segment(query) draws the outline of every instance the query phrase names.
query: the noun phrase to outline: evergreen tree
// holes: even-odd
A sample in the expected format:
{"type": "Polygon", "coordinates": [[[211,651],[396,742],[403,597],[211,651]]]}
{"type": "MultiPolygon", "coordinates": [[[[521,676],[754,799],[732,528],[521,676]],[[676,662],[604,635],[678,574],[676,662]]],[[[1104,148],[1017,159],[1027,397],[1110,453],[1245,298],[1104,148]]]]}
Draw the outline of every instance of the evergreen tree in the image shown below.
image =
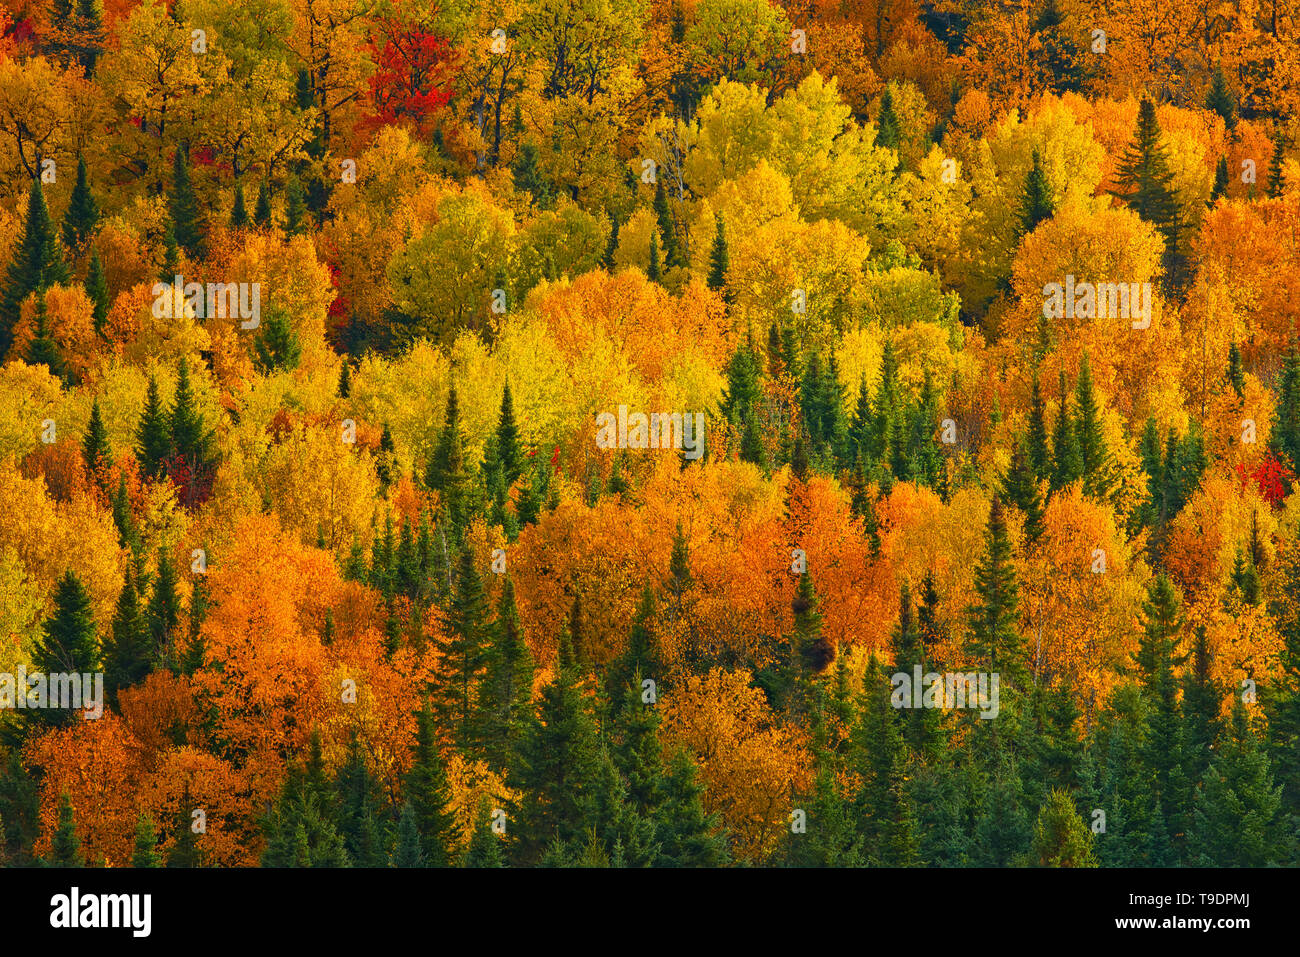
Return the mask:
{"type": "Polygon", "coordinates": [[[1228,87],[1226,77],[1221,65],[1217,65],[1211,79],[1211,85],[1206,97],[1205,104],[1206,109],[1221,116],[1227,129],[1231,132],[1236,122],[1236,105],[1234,97],[1228,87]]]}
{"type": "Polygon", "coordinates": [[[403,805],[399,818],[396,844],[392,857],[392,866],[399,868],[419,868],[425,866],[424,858],[414,812],[411,802],[407,801],[403,805]]]}
{"type": "Polygon", "coordinates": [[[1094,388],[1088,358],[1085,351],[1082,361],[1076,386],[1077,430],[1077,443],[1080,455],[1081,474],[1084,493],[1097,500],[1105,500],[1113,490],[1115,482],[1111,466],[1110,454],[1102,431],[1101,410],[1094,388]]]}
{"type": "MultiPolygon", "coordinates": [[[[653,625],[656,615],[656,603],[652,589],[647,585],[644,589],[633,621],[627,646],[622,655],[609,664],[605,677],[606,696],[613,703],[616,710],[623,705],[634,680],[637,678],[634,690],[638,701],[641,693],[641,682],[638,677],[650,678],[658,684],[662,682],[664,670],[653,625]]],[[[670,571],[670,589],[673,581],[670,571]]]]}
{"type": "Polygon", "coordinates": [[[293,370],[297,367],[301,358],[301,345],[287,312],[278,308],[271,308],[266,311],[254,341],[255,363],[260,373],[269,374],[278,370],[293,370]]]}
{"type": "Polygon", "coordinates": [[[487,650],[484,675],[479,687],[477,712],[481,717],[483,749],[486,760],[494,770],[503,771],[511,764],[519,741],[531,715],[531,699],[534,671],[534,662],[524,635],[515,600],[513,581],[508,576],[504,582],[496,620],[492,628],[492,641],[487,650]]]}
{"type": "Polygon", "coordinates": [[[174,666],[174,642],[180,615],[180,604],[176,589],[176,573],[165,547],[160,547],[157,553],[157,567],[153,584],[153,591],[147,607],[146,616],[154,660],[161,666],[170,668],[174,666]]]}
{"type": "Polygon", "coordinates": [[[876,145],[881,147],[898,150],[901,138],[901,127],[893,105],[893,93],[891,84],[887,83],[882,91],[879,112],[877,120],[876,145]]]}
{"type": "Polygon", "coordinates": [[[1032,378],[1030,414],[1026,446],[1029,463],[1037,480],[1047,480],[1051,476],[1052,463],[1048,446],[1045,406],[1042,396],[1037,371],[1032,378]]]}
{"type": "Polygon", "coordinates": [[[208,465],[210,457],[211,433],[206,429],[193,388],[187,360],[182,356],[178,366],[177,384],[169,420],[171,425],[171,447],[176,455],[192,473],[200,471],[208,465]]]}
{"type": "Polygon", "coordinates": [[[51,839],[51,848],[50,855],[46,862],[49,867],[84,867],[86,862],[82,852],[80,839],[76,832],[75,817],[69,793],[65,790],[60,793],[56,827],[51,839]]]}
{"type": "Polygon", "coordinates": [[[1026,235],[1034,231],[1040,223],[1052,217],[1055,211],[1055,204],[1051,186],[1048,182],[1039,151],[1034,150],[1032,154],[1032,164],[1026,179],[1019,212],[1019,225],[1021,234],[1026,235]]]}
{"type": "Polygon", "coordinates": [[[1230,182],[1230,175],[1226,157],[1220,157],[1217,163],[1211,193],[1206,205],[1212,208],[1219,199],[1227,196],[1230,182]]]}
{"type": "Polygon", "coordinates": [[[1283,355],[1278,397],[1270,440],[1270,447],[1288,460],[1293,470],[1300,471],[1300,356],[1295,339],[1291,338],[1286,351],[1283,355]]]}
{"type": "Polygon", "coordinates": [[[1054,493],[1067,487],[1082,475],[1082,454],[1078,440],[1078,433],[1069,406],[1069,396],[1066,390],[1064,372],[1060,373],[1060,399],[1058,412],[1053,434],[1053,469],[1050,478],[1050,490],[1054,493]]]}
{"type": "Polygon", "coordinates": [[[1004,499],[1017,507],[1025,516],[1025,531],[1031,541],[1037,540],[1043,529],[1042,523],[1044,514],[1042,498],[1036,478],[1023,444],[1018,442],[1012,454],[1010,466],[1001,483],[1001,494],[1004,499]]]}
{"type": "Polygon", "coordinates": [[[48,326],[48,317],[45,296],[40,294],[37,301],[37,322],[33,338],[29,344],[25,360],[28,365],[37,366],[42,365],[46,366],[50,374],[68,383],[70,376],[61,351],[48,326]]]}
{"type": "Polygon", "coordinates": [[[654,201],[654,205],[659,231],[663,238],[664,269],[680,265],[680,249],[677,237],[676,224],[668,203],[667,195],[661,180],[657,180],[654,201]]]}
{"type": "Polygon", "coordinates": [[[181,802],[175,820],[173,842],[166,856],[165,864],[166,868],[200,868],[202,858],[194,829],[193,809],[188,783],[184,788],[181,802]]]}
{"type": "Polygon", "coordinates": [[[698,779],[698,770],[687,752],[679,747],[669,758],[663,782],[661,802],[657,822],[656,835],[660,843],[659,857],[656,864],[661,867],[720,867],[729,863],[729,851],[726,836],[720,829],[720,815],[706,813],[703,802],[704,786],[698,779]]]}
{"type": "Polygon", "coordinates": [[[719,216],[716,220],[715,236],[710,252],[708,277],[707,282],[710,289],[721,290],[725,301],[730,302],[732,297],[726,287],[726,279],[729,268],[729,252],[723,219],[719,216]]]}
{"type": "Polygon", "coordinates": [[[661,275],[660,255],[657,232],[652,230],[650,239],[649,254],[649,258],[647,272],[647,277],[650,282],[659,282],[661,275]]]}
{"type": "Polygon", "coordinates": [[[907,752],[899,725],[898,709],[893,706],[890,683],[879,660],[873,654],[868,663],[852,737],[854,761],[863,784],[854,799],[854,814],[862,829],[864,854],[868,863],[877,866],[912,866],[919,862],[915,814],[906,786],[907,752]]]}
{"type": "Polygon", "coordinates": [[[1182,710],[1184,722],[1182,732],[1186,765],[1184,769],[1189,786],[1194,788],[1202,781],[1210,760],[1213,746],[1218,737],[1220,728],[1220,708],[1225,692],[1211,677],[1212,658],[1208,645],[1205,625],[1198,625],[1195,632],[1190,665],[1182,679],[1182,710]]]}
{"type": "Polygon", "coordinates": [[[1033,849],[1039,865],[1049,867],[1097,867],[1098,863],[1092,848],[1092,839],[1089,829],[1076,809],[1068,791],[1055,787],[1040,812],[1034,828],[1033,849]]]}
{"type": "Polygon", "coordinates": [[[989,673],[999,673],[1004,683],[1009,679],[1013,686],[1020,687],[1026,675],[1023,644],[1017,629],[1018,588],[1001,499],[995,496],[990,511],[986,535],[985,555],[975,569],[975,591],[978,599],[969,609],[970,632],[965,647],[969,656],[989,673]]]}
{"type": "Polygon", "coordinates": [[[1117,181],[1121,188],[1120,194],[1141,218],[1153,225],[1165,240],[1165,275],[1171,282],[1176,280],[1181,269],[1182,255],[1180,249],[1181,216],[1167,153],[1160,141],[1161,131],[1157,121],[1154,103],[1145,97],[1140,104],[1137,128],[1134,141],[1127,149],[1119,164],[1117,181]]]}
{"type": "Polygon", "coordinates": [[[497,442],[497,453],[500,459],[503,477],[507,486],[513,485],[521,476],[524,464],[524,456],[519,428],[515,420],[513,400],[509,383],[507,378],[503,392],[497,428],[495,434],[497,442]]]}
{"type": "Polygon", "coordinates": [[[136,456],[142,473],[148,478],[156,479],[161,476],[164,463],[171,452],[171,426],[170,415],[163,409],[156,380],[151,374],[147,391],[145,407],[136,434],[136,456]]]}
{"type": "Polygon", "coordinates": [[[286,191],[285,222],[284,230],[286,237],[292,237],[300,234],[306,226],[307,209],[300,182],[296,176],[290,180],[286,191]]]}
{"type": "Polygon", "coordinates": [[[1244,398],[1244,392],[1245,384],[1241,353],[1238,345],[1235,341],[1230,344],[1227,378],[1236,395],[1239,399],[1244,398]]]}
{"type": "Polygon", "coordinates": [[[1248,721],[1245,706],[1238,695],[1234,698],[1229,728],[1221,738],[1218,750],[1206,774],[1202,788],[1197,792],[1189,842],[1199,866],[1234,867],[1265,867],[1280,863],[1295,847],[1294,825],[1281,810],[1281,786],[1274,786],[1270,763],[1248,721]]]}
{"type": "MultiPolygon", "coordinates": [[[[41,636],[36,641],[32,656],[32,672],[47,674],[93,674],[99,671],[100,654],[91,598],[76,574],[69,568],[59,580],[55,589],[52,614],[44,623],[41,636]]],[[[51,725],[67,725],[79,716],[77,709],[45,708],[26,712],[29,718],[51,725]]]]}
{"type": "Polygon", "coordinates": [[[161,282],[171,284],[179,273],[180,249],[176,236],[175,225],[168,219],[165,225],[163,240],[164,254],[161,268],[158,277],[161,282]]]}
{"type": "Polygon", "coordinates": [[[351,389],[351,379],[350,364],[345,358],[340,364],[340,372],[337,389],[337,397],[344,399],[349,398],[351,389]]]}
{"type": "Polygon", "coordinates": [[[440,725],[447,731],[456,747],[464,749],[478,746],[481,737],[476,718],[475,695],[486,664],[487,645],[490,637],[487,621],[487,608],[481,579],[476,568],[472,549],[463,546],[460,551],[453,598],[447,621],[446,635],[438,641],[441,665],[431,686],[433,708],[440,725]]]}
{"type": "Polygon", "coordinates": [[[23,236],[9,265],[3,292],[0,296],[0,359],[4,358],[12,345],[14,328],[20,317],[21,303],[33,292],[44,292],[49,286],[67,281],[68,273],[57,235],[51,221],[39,178],[33,178],[29,193],[27,217],[23,236]]]}
{"type": "Polygon", "coordinates": [[[451,808],[451,795],[442,758],[439,751],[432,709],[427,704],[417,715],[417,732],[413,762],[405,782],[407,800],[413,811],[421,842],[421,848],[426,866],[440,867],[449,865],[449,855],[453,840],[455,821],[451,808]]]}
{"type": "Polygon", "coordinates": [[[259,229],[268,229],[271,225],[272,213],[268,183],[264,180],[259,186],[253,217],[253,224],[259,229]]]}
{"type": "Polygon", "coordinates": [[[1285,142],[1280,138],[1275,142],[1273,152],[1270,161],[1266,186],[1266,195],[1270,198],[1280,198],[1285,188],[1284,160],[1285,142]]]}
{"type": "Polygon", "coordinates": [[[131,862],[133,868],[158,868],[161,863],[161,857],[157,849],[157,840],[154,822],[146,813],[142,812],[137,817],[134,839],[134,846],[131,862]]]}
{"type": "Polygon", "coordinates": [[[235,187],[235,193],[230,218],[230,225],[232,229],[241,229],[247,227],[249,223],[242,183],[237,181],[235,187]]]}
{"type": "Polygon", "coordinates": [[[187,148],[180,146],[175,149],[172,185],[168,194],[168,209],[177,243],[191,259],[199,260],[205,257],[206,220],[190,179],[187,148]]]}
{"type": "Polygon", "coordinates": [[[110,292],[105,271],[97,248],[92,254],[84,287],[92,305],[92,321],[96,333],[101,335],[110,307],[110,292]]]}
{"type": "Polygon", "coordinates": [[[349,859],[355,867],[383,867],[389,862],[389,855],[385,848],[387,840],[380,814],[379,784],[371,773],[361,748],[360,740],[354,732],[349,744],[346,758],[338,772],[335,782],[339,820],[338,829],[349,859]]]}
{"type": "Polygon", "coordinates": [[[462,861],[462,866],[469,868],[497,868],[505,866],[505,855],[502,847],[503,841],[492,829],[491,808],[485,799],[480,805],[473,832],[462,861]]]}
{"type": "Polygon", "coordinates": [[[105,692],[110,705],[116,709],[119,691],[134,685],[148,675],[153,659],[151,639],[148,620],[141,602],[138,577],[134,569],[128,564],[123,586],[117,602],[108,641],[104,643],[103,654],[105,692]]]}
{"type": "Polygon", "coordinates": [[[523,142],[519,147],[511,166],[516,189],[530,193],[537,206],[541,209],[550,209],[554,201],[554,190],[544,175],[539,162],[539,153],[536,145],[531,142],[523,142]]]}
{"type": "Polygon", "coordinates": [[[83,156],[79,154],[75,184],[62,222],[62,237],[64,246],[70,251],[80,250],[88,241],[98,224],[100,213],[99,208],[88,185],[86,164],[83,156]]]}

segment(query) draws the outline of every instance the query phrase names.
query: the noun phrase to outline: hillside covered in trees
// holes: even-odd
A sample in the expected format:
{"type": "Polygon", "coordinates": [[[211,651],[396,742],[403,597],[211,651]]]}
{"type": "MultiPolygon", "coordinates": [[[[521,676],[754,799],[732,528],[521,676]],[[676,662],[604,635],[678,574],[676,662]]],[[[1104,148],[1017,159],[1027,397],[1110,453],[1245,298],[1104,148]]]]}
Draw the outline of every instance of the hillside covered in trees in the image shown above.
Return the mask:
{"type": "Polygon", "coordinates": [[[0,861],[9,866],[1252,866],[1300,864],[1300,146],[1300,2],[1129,0],[8,0],[0,25],[0,861]],[[102,713],[32,699],[29,675],[101,675],[102,713]],[[928,673],[995,680],[981,707],[919,693],[928,673]]]}

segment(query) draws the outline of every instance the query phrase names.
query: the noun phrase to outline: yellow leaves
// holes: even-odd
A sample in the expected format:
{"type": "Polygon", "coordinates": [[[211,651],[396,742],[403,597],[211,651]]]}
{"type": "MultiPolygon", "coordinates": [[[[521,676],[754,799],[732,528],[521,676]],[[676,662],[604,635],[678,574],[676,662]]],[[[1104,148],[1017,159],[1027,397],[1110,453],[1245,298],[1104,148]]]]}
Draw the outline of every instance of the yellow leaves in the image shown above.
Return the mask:
{"type": "Polygon", "coordinates": [[[661,733],[666,745],[683,745],[697,761],[706,788],[704,800],[707,811],[720,813],[731,837],[737,856],[751,863],[760,863],[773,852],[787,823],[791,796],[806,783],[804,769],[808,767],[803,732],[776,722],[762,691],[751,685],[752,676],[747,671],[727,671],[717,667],[704,675],[693,675],[662,700],[663,722],[661,733]]]}
{"type": "Polygon", "coordinates": [[[15,462],[40,445],[44,420],[54,417],[57,429],[64,398],[60,380],[52,375],[45,365],[28,366],[20,359],[14,359],[0,366],[0,462],[15,462]]]}
{"type": "Polygon", "coordinates": [[[0,469],[0,553],[12,549],[30,581],[50,594],[56,581],[68,569],[75,571],[91,595],[100,628],[105,627],[109,621],[122,584],[117,532],[109,513],[99,510],[92,498],[80,495],[65,503],[52,501],[41,479],[25,479],[8,467],[0,469]]]}

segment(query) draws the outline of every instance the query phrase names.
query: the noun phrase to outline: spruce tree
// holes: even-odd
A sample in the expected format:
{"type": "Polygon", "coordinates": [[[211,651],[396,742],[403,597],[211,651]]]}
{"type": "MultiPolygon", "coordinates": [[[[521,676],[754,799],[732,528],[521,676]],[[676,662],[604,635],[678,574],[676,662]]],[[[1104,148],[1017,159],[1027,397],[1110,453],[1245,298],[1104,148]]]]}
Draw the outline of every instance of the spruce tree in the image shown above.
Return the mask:
{"type": "Polygon", "coordinates": [[[230,226],[234,229],[241,229],[248,226],[249,219],[246,207],[242,183],[236,182],[235,193],[230,218],[230,226]]]}
{"type": "Polygon", "coordinates": [[[345,357],[340,364],[340,373],[336,392],[338,397],[342,399],[349,399],[351,388],[351,379],[350,364],[345,357]]]}
{"type": "Polygon", "coordinates": [[[151,597],[146,610],[146,617],[154,660],[159,666],[171,668],[175,665],[174,646],[180,615],[180,604],[176,589],[177,577],[166,547],[160,547],[157,552],[156,569],[151,597]]]}
{"type": "Polygon", "coordinates": [[[504,387],[496,431],[497,451],[501,465],[503,477],[507,486],[512,486],[521,476],[524,464],[524,456],[519,428],[515,420],[514,405],[508,378],[504,387]]]}
{"type": "Polygon", "coordinates": [[[253,216],[253,225],[259,229],[266,229],[271,226],[272,214],[269,187],[266,181],[262,181],[259,185],[253,216]]]}
{"type": "Polygon", "coordinates": [[[1082,455],[1078,440],[1078,434],[1070,408],[1070,398],[1066,390],[1064,371],[1060,375],[1060,398],[1057,417],[1053,432],[1053,466],[1050,478],[1050,489],[1054,493],[1067,487],[1082,475],[1082,455]]]}
{"type": "Polygon", "coordinates": [[[1234,392],[1239,399],[1244,398],[1245,379],[1242,363],[1242,355],[1238,345],[1235,341],[1230,344],[1228,363],[1227,379],[1234,392]]]}
{"type": "Polygon", "coordinates": [[[49,867],[84,867],[86,863],[82,852],[80,839],[76,831],[75,816],[69,793],[65,790],[60,793],[56,827],[51,839],[51,848],[50,855],[46,862],[49,867]]]}
{"type": "Polygon", "coordinates": [[[131,861],[132,867],[139,868],[158,868],[161,863],[161,857],[157,849],[157,839],[155,826],[152,818],[142,811],[138,816],[134,836],[134,845],[131,861]]]}
{"type": "Polygon", "coordinates": [[[1161,134],[1154,103],[1144,97],[1139,107],[1138,123],[1134,140],[1120,161],[1117,173],[1117,182],[1121,188],[1118,193],[1142,219],[1152,224],[1165,240],[1165,275],[1171,281],[1176,280],[1181,267],[1182,256],[1180,250],[1181,216],[1167,153],[1161,142],[1161,134]]]}
{"type": "Polygon", "coordinates": [[[876,145],[889,149],[898,150],[901,138],[900,124],[893,105],[893,93],[891,84],[887,83],[882,91],[879,111],[876,126],[876,145]]]}
{"type": "Polygon", "coordinates": [[[141,600],[138,575],[129,562],[116,606],[109,638],[104,644],[103,655],[105,692],[110,705],[116,708],[119,692],[136,684],[148,675],[154,658],[148,620],[141,600]]]}
{"type": "Polygon", "coordinates": [[[487,622],[487,608],[481,579],[475,566],[473,550],[465,546],[460,549],[452,603],[448,617],[445,637],[439,639],[440,667],[431,687],[434,712],[441,726],[449,735],[456,747],[464,749],[478,746],[480,740],[475,699],[480,679],[486,667],[486,655],[490,633],[487,622]]]}
{"type": "Polygon", "coordinates": [[[989,673],[1000,673],[1004,684],[1009,680],[1014,687],[1022,687],[1026,672],[1022,639],[1018,632],[1018,588],[1003,509],[1000,499],[995,495],[990,510],[985,540],[985,553],[975,570],[975,590],[978,600],[968,609],[969,633],[965,648],[969,656],[989,673]]]}
{"type": "Polygon", "coordinates": [[[176,390],[170,415],[171,431],[171,446],[175,453],[192,472],[197,472],[207,465],[210,457],[211,433],[206,428],[201,414],[197,407],[197,398],[193,389],[187,360],[183,356],[179,364],[176,390]]]}
{"type": "Polygon", "coordinates": [[[192,260],[201,260],[205,255],[206,219],[190,179],[187,149],[183,146],[177,146],[174,156],[172,184],[168,194],[168,208],[177,244],[192,260]]]}
{"type": "Polygon", "coordinates": [[[1041,809],[1034,828],[1033,850],[1039,866],[1052,867],[1097,867],[1098,863],[1092,847],[1092,836],[1067,790],[1054,788],[1041,809]]]}
{"type": "Polygon", "coordinates": [[[1284,159],[1286,144],[1280,137],[1275,143],[1270,161],[1266,186],[1266,195],[1270,198],[1280,198],[1285,188],[1284,159]]]}
{"type": "Polygon", "coordinates": [[[26,363],[33,366],[44,365],[52,375],[68,383],[70,379],[69,371],[58,346],[49,327],[46,303],[44,294],[39,294],[36,305],[37,319],[34,335],[28,346],[25,358],[26,363]]]}
{"type": "Polygon", "coordinates": [[[656,230],[652,230],[650,239],[649,252],[649,260],[646,274],[648,281],[658,283],[661,277],[661,272],[660,253],[658,241],[658,235],[656,230]]]}
{"type": "Polygon", "coordinates": [[[300,234],[306,226],[307,209],[301,186],[298,179],[295,177],[290,180],[286,192],[285,219],[284,229],[286,237],[292,237],[300,234]]]}
{"type": "Polygon", "coordinates": [[[657,180],[654,201],[654,208],[656,215],[659,232],[663,237],[664,268],[669,268],[680,265],[680,253],[675,220],[670,209],[665,189],[662,180],[657,180]]]}
{"type": "Polygon", "coordinates": [[[157,479],[161,476],[164,464],[171,452],[171,416],[163,409],[156,378],[150,375],[145,406],[136,433],[136,456],[142,473],[148,478],[157,479]]]}
{"type": "Polygon", "coordinates": [[[338,829],[349,859],[356,867],[381,867],[388,863],[387,838],[380,815],[381,810],[380,784],[370,772],[358,736],[354,733],[350,739],[344,763],[339,770],[334,783],[338,810],[338,829]]]}
{"type": "Polygon", "coordinates": [[[720,815],[705,812],[703,801],[704,787],[699,780],[697,767],[684,749],[678,748],[669,757],[663,782],[661,802],[657,822],[656,836],[660,843],[658,867],[720,867],[728,864],[730,855],[726,835],[722,832],[720,815]]]}
{"type": "Polygon", "coordinates": [[[1218,114],[1224,121],[1226,129],[1231,131],[1236,124],[1236,105],[1234,97],[1228,87],[1226,77],[1221,65],[1217,65],[1212,75],[1210,88],[1206,95],[1205,108],[1210,111],[1218,114]]]}
{"type": "Polygon", "coordinates": [[[1220,157],[1216,166],[1214,179],[1210,196],[1206,205],[1212,208],[1219,199],[1227,196],[1230,182],[1230,176],[1226,157],[1220,157]]]}
{"type": "Polygon", "coordinates": [[[494,770],[505,771],[510,765],[531,713],[531,697],[535,667],[523,630],[515,600],[513,581],[508,576],[504,582],[496,620],[491,628],[492,639],[486,653],[486,663],[483,678],[479,686],[477,710],[482,724],[482,740],[485,759],[494,770]]]}
{"type": "Polygon", "coordinates": [[[722,291],[724,300],[730,302],[731,298],[726,286],[726,279],[729,268],[729,252],[723,219],[719,216],[716,220],[715,237],[710,251],[709,268],[707,283],[709,288],[722,291]]]}
{"type": "Polygon", "coordinates": [[[1288,460],[1293,470],[1300,471],[1300,355],[1295,338],[1291,337],[1282,359],[1282,366],[1279,385],[1279,394],[1275,410],[1270,445],[1273,450],[1288,460]]]}
{"type": "Polygon", "coordinates": [[[1100,403],[1094,389],[1088,358],[1085,351],[1082,361],[1076,388],[1075,396],[1078,413],[1076,424],[1080,469],[1084,493],[1097,500],[1105,500],[1113,490],[1115,481],[1111,466],[1110,453],[1104,438],[1100,403]]]}
{"type": "Polygon", "coordinates": [[[462,858],[462,866],[469,868],[497,868],[506,866],[502,840],[492,829],[492,810],[486,799],[481,802],[470,841],[462,858]]]}
{"type": "Polygon", "coordinates": [[[1055,211],[1055,204],[1051,187],[1047,180],[1039,150],[1034,150],[1032,154],[1032,165],[1027,175],[1020,205],[1019,216],[1019,227],[1021,235],[1026,235],[1034,231],[1040,223],[1052,217],[1055,211]]]}
{"type": "Polygon", "coordinates": [[[85,284],[86,293],[92,304],[92,316],[93,326],[97,334],[102,334],[110,306],[110,292],[105,271],[97,248],[92,254],[85,284]]]}
{"type": "Polygon", "coordinates": [[[915,813],[906,787],[907,753],[900,727],[898,711],[891,701],[891,686],[881,662],[873,654],[868,662],[852,738],[853,763],[863,784],[854,799],[854,815],[860,824],[866,861],[873,866],[911,866],[917,863],[918,851],[915,813]]]}
{"type": "Polygon", "coordinates": [[[1037,478],[1029,462],[1029,457],[1022,442],[1017,442],[1009,468],[1001,483],[1001,494],[1004,499],[1017,507],[1025,516],[1025,531],[1032,542],[1042,534],[1044,512],[1042,498],[1037,482],[1037,478]]]}
{"type": "Polygon", "coordinates": [[[64,246],[70,251],[80,250],[91,236],[98,224],[100,211],[87,182],[87,172],[84,157],[79,154],[75,184],[62,222],[62,237],[64,246]]]}
{"type": "Polygon", "coordinates": [[[425,866],[424,858],[412,803],[408,801],[403,804],[398,823],[396,844],[392,857],[392,866],[399,868],[419,868],[425,866]]]}
{"type": "Polygon", "coordinates": [[[50,286],[67,280],[68,274],[61,247],[50,217],[39,178],[34,178],[30,187],[26,223],[23,236],[16,248],[7,272],[3,292],[0,296],[0,360],[5,357],[12,345],[14,328],[20,317],[21,303],[33,292],[42,292],[50,286]]]}
{"type": "Polygon", "coordinates": [[[196,868],[201,866],[202,857],[198,844],[197,837],[193,829],[194,823],[192,802],[188,785],[186,783],[173,827],[173,842],[166,855],[165,868],[196,868]]]}
{"type": "MultiPolygon", "coordinates": [[[[69,568],[59,580],[55,589],[52,614],[44,623],[32,653],[33,671],[48,675],[61,674],[93,674],[99,671],[100,652],[91,598],[77,575],[69,568]]],[[[29,711],[28,716],[49,724],[66,725],[79,716],[76,709],[46,708],[29,711]]]]}
{"type": "Polygon", "coordinates": [[[417,714],[417,732],[412,765],[405,782],[405,794],[414,814],[426,866],[440,867],[449,865],[449,853],[454,839],[455,821],[451,808],[451,796],[443,760],[439,751],[433,711],[426,701],[425,707],[417,714]]]}
{"type": "Polygon", "coordinates": [[[279,370],[292,370],[298,367],[301,357],[301,344],[286,310],[274,307],[266,311],[254,340],[255,364],[259,372],[266,376],[279,370]]]}

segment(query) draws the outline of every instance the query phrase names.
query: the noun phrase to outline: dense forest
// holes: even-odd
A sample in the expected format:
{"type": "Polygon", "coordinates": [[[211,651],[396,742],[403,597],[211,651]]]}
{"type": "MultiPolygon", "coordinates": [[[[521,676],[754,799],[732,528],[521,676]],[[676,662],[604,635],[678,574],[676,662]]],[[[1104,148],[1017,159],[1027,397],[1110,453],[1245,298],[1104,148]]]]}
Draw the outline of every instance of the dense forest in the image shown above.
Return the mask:
{"type": "Polygon", "coordinates": [[[10,866],[1252,866],[1300,864],[1300,43],[1297,0],[239,0],[7,0],[0,26],[0,861],[10,866]],[[84,676],[97,707],[56,704],[55,676],[84,676]]]}

